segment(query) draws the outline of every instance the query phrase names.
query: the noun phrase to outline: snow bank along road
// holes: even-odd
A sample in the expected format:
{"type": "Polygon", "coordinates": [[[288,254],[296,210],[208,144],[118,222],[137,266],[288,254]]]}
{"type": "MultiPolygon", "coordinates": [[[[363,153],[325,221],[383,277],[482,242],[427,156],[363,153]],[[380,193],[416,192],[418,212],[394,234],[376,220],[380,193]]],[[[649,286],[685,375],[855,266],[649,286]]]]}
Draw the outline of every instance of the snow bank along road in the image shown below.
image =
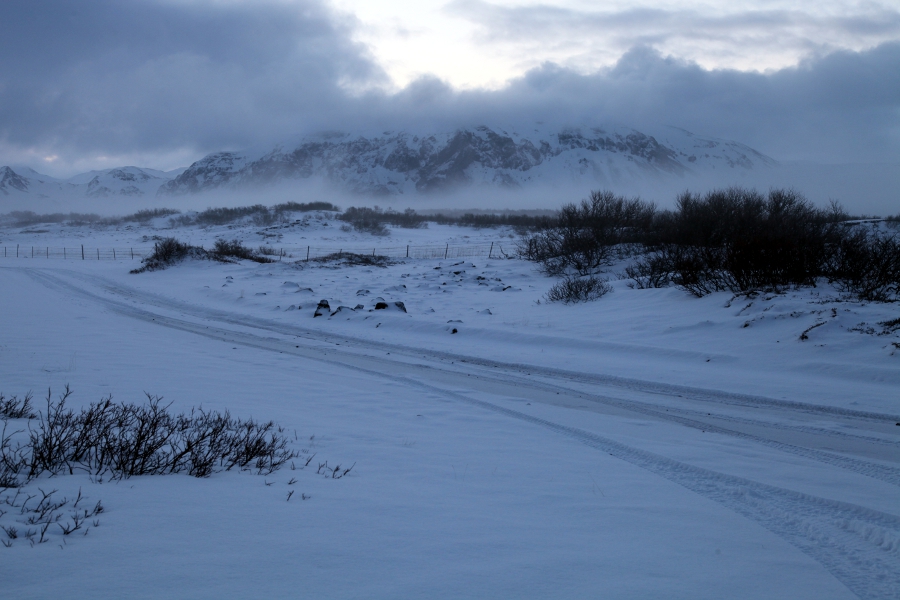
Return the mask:
{"type": "Polygon", "coordinates": [[[527,364],[518,364],[415,346],[415,340],[392,344],[229,311],[149,293],[101,274],[67,269],[13,267],[0,269],[0,281],[5,290],[28,279],[65,298],[79,298],[120,316],[240,346],[335,365],[513,419],[577,441],[590,448],[635,465],[732,510],[785,540],[820,564],[857,597],[864,598],[900,598],[900,492],[900,416],[825,405],[712,390],[527,364]],[[651,435],[619,430],[609,423],[624,419],[657,424],[651,435]]]}

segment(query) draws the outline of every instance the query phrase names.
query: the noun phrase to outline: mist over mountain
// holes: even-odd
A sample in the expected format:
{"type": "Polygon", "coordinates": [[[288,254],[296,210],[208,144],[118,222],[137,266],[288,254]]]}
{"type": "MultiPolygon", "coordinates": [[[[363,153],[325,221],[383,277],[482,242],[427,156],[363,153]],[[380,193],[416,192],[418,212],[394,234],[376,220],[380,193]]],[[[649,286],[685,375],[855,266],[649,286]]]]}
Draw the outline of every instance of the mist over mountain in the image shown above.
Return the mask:
{"type": "Polygon", "coordinates": [[[401,130],[372,133],[326,132],[254,149],[211,153],[187,167],[166,172],[133,166],[86,172],[64,180],[43,175],[27,167],[9,166],[0,168],[0,210],[93,210],[105,212],[163,205],[178,207],[276,202],[288,199],[325,199],[350,204],[384,203],[420,207],[552,208],[580,198],[593,189],[608,189],[625,194],[639,194],[666,207],[685,188],[697,191],[733,185],[762,188],[793,187],[821,204],[831,199],[853,198],[855,207],[865,198],[864,211],[892,214],[894,201],[890,193],[900,177],[893,165],[831,165],[780,162],[738,142],[696,135],[681,128],[660,126],[642,131],[622,125],[555,127],[536,122],[511,126],[476,126],[443,131],[401,130]]]}
{"type": "Polygon", "coordinates": [[[422,196],[459,191],[470,187],[523,190],[535,186],[579,184],[586,189],[631,184],[642,181],[665,181],[713,171],[748,171],[773,167],[778,162],[740,143],[696,136],[684,130],[664,127],[662,138],[623,126],[547,129],[538,124],[514,129],[482,126],[439,133],[391,131],[369,136],[334,132],[304,137],[268,150],[212,153],[183,170],[166,173],[138,167],[124,167],[82,174],[63,181],[28,170],[5,167],[0,182],[0,194],[100,198],[192,195],[215,190],[248,190],[313,180],[324,181],[344,192],[366,196],[422,196]]]}

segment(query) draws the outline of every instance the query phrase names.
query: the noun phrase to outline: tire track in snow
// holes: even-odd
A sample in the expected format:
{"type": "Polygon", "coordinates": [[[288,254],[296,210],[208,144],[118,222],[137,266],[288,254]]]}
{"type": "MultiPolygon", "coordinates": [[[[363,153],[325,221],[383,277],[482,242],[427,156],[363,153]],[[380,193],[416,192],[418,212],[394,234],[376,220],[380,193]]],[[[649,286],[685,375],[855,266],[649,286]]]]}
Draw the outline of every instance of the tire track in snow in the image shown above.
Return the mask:
{"type": "MultiPolygon", "coordinates": [[[[822,450],[784,442],[693,418],[696,412],[670,407],[663,407],[633,399],[624,399],[595,394],[510,374],[498,366],[504,363],[490,362],[490,371],[480,373],[479,377],[521,387],[543,389],[553,394],[564,392],[599,404],[700,430],[738,438],[885,482],[900,487],[900,468],[822,450]]],[[[103,278],[84,276],[92,285],[100,285],[115,295],[160,308],[183,311],[191,316],[252,329],[259,329],[282,335],[302,335],[308,339],[331,344],[353,341],[362,347],[381,350],[388,349],[395,353],[418,357],[423,353],[453,358],[467,365],[479,367],[477,359],[377,342],[370,342],[346,336],[339,336],[297,326],[280,324],[250,316],[239,315],[195,306],[119,286],[103,278]]],[[[106,305],[118,312],[152,314],[153,322],[159,322],[164,316],[86,290],[45,272],[35,273],[29,270],[28,274],[44,283],[81,294],[106,305]]],[[[853,440],[892,449],[898,447],[897,443],[870,437],[859,436],[825,429],[779,425],[778,428],[853,440]]],[[[396,366],[398,361],[368,355],[369,359],[396,366]]],[[[758,427],[770,427],[772,423],[750,419],[742,419],[758,427]]],[[[524,370],[530,373],[536,370],[526,366],[509,364],[510,371],[524,370]]],[[[741,420],[724,415],[716,415],[714,419],[728,421],[738,424],[741,420]]],[[[355,356],[343,350],[330,350],[348,356],[355,356]]],[[[434,366],[417,365],[425,369],[440,369],[434,366]]],[[[562,378],[558,375],[550,379],[562,378]]]]}
{"type": "Polygon", "coordinates": [[[521,372],[530,375],[536,374],[555,379],[616,387],[638,392],[685,398],[719,404],[733,404],[739,406],[756,406],[807,414],[837,416],[862,420],[895,423],[900,421],[900,415],[874,412],[772,398],[762,396],[627,378],[605,374],[588,373],[528,364],[512,363],[436,350],[406,346],[329,332],[294,324],[277,323],[249,315],[242,315],[180,301],[126,286],[103,277],[58,269],[40,269],[46,274],[51,271],[88,282],[113,294],[170,310],[183,311],[196,317],[212,319],[239,325],[248,325],[281,333],[288,331],[329,343],[352,342],[361,346],[388,350],[413,357],[429,356],[435,359],[462,363],[510,372],[521,372]]]}
{"type": "MultiPolygon", "coordinates": [[[[784,538],[818,561],[861,598],[878,598],[895,597],[900,587],[900,566],[897,559],[900,536],[900,518],[861,507],[816,497],[696,467],[637,449],[579,429],[562,425],[404,377],[386,375],[383,370],[368,369],[339,360],[332,353],[332,358],[309,357],[343,365],[369,374],[419,388],[550,429],[650,471],[742,514],[784,538]]],[[[215,339],[271,351],[292,352],[285,341],[236,331],[206,326],[163,315],[101,297],[55,278],[37,278],[47,284],[85,295],[115,311],[140,320],[199,334],[215,339]]],[[[343,353],[345,359],[356,355],[343,353]]],[[[237,324],[246,325],[242,318],[237,324]]]]}
{"type": "Polygon", "coordinates": [[[407,377],[388,374],[383,369],[368,368],[352,362],[394,362],[329,349],[330,356],[325,355],[321,349],[295,348],[286,340],[196,323],[152,312],[82,290],[56,278],[34,277],[54,288],[77,292],[125,316],[222,341],[269,351],[288,353],[343,366],[369,375],[433,393],[555,432],[653,473],[744,516],[787,541],[818,562],[852,592],[862,599],[884,599],[900,597],[900,517],[848,503],[831,500],[698,467],[626,445],[605,437],[454,392],[407,377]]]}

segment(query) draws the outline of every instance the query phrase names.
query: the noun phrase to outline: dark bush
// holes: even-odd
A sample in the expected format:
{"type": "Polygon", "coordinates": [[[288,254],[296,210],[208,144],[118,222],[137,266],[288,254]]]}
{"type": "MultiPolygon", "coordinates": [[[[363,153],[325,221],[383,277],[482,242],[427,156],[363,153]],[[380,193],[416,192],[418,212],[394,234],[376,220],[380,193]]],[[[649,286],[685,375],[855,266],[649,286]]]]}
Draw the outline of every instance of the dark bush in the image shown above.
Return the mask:
{"type": "Polygon", "coordinates": [[[348,252],[339,252],[323,256],[310,259],[311,262],[337,267],[342,266],[367,266],[386,267],[394,263],[389,257],[379,255],[371,254],[363,254],[348,252]]]}
{"type": "Polygon", "coordinates": [[[545,298],[551,302],[562,302],[566,304],[591,301],[598,299],[613,290],[607,280],[603,280],[592,275],[585,277],[567,277],[550,288],[545,298]]]}
{"type": "Polygon", "coordinates": [[[578,204],[569,204],[564,206],[550,225],[533,234],[524,236],[519,245],[519,252],[525,259],[539,263],[543,271],[549,275],[561,275],[572,271],[581,275],[588,275],[613,262],[625,244],[643,241],[644,233],[649,230],[655,213],[654,205],[636,198],[630,199],[605,191],[593,191],[589,198],[578,204]]]}
{"type": "Polygon", "coordinates": [[[384,212],[377,207],[373,208],[361,207],[349,207],[345,212],[338,216],[339,219],[348,223],[358,231],[371,234],[377,236],[388,236],[390,233],[386,226],[387,220],[384,212]]]}
{"type": "Polygon", "coordinates": [[[164,269],[176,263],[184,260],[188,258],[208,258],[208,253],[201,247],[194,246],[181,242],[174,238],[170,237],[159,241],[154,244],[154,252],[150,255],[143,259],[143,266],[137,269],[132,270],[131,273],[140,273],[144,272],[164,269]]]}
{"type": "Polygon", "coordinates": [[[229,413],[196,409],[187,414],[173,414],[160,398],[149,395],[147,405],[118,404],[107,398],[77,412],[65,407],[71,392],[67,386],[65,393],[55,402],[48,393],[46,410],[38,412],[37,425],[29,429],[27,443],[14,445],[4,433],[0,440],[0,477],[7,487],[17,487],[41,475],[71,474],[77,470],[97,475],[109,474],[114,478],[175,473],[186,473],[196,477],[205,477],[217,471],[237,469],[266,474],[273,472],[296,456],[284,431],[272,422],[261,423],[250,419],[234,419],[229,413]]]}
{"type": "Polygon", "coordinates": [[[834,206],[828,211],[819,210],[799,194],[789,190],[772,190],[765,196],[753,190],[730,188],[710,192],[702,196],[686,193],[678,199],[676,211],[655,220],[646,241],[654,248],[627,271],[639,287],[675,284],[699,296],[722,290],[741,292],[757,289],[782,289],[789,286],[815,285],[817,279],[825,274],[825,267],[833,247],[842,237],[842,227],[835,222],[840,218],[839,207],[834,206]]]}
{"type": "Polygon", "coordinates": [[[32,395],[28,393],[20,399],[16,396],[7,398],[0,392],[0,419],[29,419],[36,418],[36,415],[33,411],[31,403],[32,395]]]}
{"type": "Polygon", "coordinates": [[[254,251],[248,247],[243,245],[238,239],[228,241],[220,239],[215,242],[214,249],[210,252],[214,257],[219,259],[234,258],[250,260],[260,263],[269,263],[274,262],[274,260],[254,251]]]}
{"type": "Polygon", "coordinates": [[[895,301],[900,299],[900,239],[895,235],[867,231],[859,226],[846,233],[834,247],[827,266],[827,274],[829,281],[836,284],[839,290],[850,293],[860,299],[871,301],[895,301]]]}

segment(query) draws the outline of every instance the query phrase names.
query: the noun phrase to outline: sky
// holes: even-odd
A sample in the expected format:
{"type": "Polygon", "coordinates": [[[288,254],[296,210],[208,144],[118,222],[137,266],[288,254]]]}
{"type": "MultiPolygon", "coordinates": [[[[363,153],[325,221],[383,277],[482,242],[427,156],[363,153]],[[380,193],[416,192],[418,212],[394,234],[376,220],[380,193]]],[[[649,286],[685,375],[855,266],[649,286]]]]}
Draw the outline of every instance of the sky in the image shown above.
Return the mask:
{"type": "Polygon", "coordinates": [[[288,137],[326,130],[377,131],[388,129],[444,130],[471,125],[543,121],[561,126],[615,122],[633,126],[667,123],[704,135],[737,140],[780,160],[833,163],[900,162],[900,2],[749,0],[744,2],[548,0],[542,3],[513,0],[253,0],[4,0],[0,5],[0,164],[26,164],[49,175],[68,176],[87,170],[132,164],[166,170],[186,165],[210,152],[270,145],[288,137]]]}

